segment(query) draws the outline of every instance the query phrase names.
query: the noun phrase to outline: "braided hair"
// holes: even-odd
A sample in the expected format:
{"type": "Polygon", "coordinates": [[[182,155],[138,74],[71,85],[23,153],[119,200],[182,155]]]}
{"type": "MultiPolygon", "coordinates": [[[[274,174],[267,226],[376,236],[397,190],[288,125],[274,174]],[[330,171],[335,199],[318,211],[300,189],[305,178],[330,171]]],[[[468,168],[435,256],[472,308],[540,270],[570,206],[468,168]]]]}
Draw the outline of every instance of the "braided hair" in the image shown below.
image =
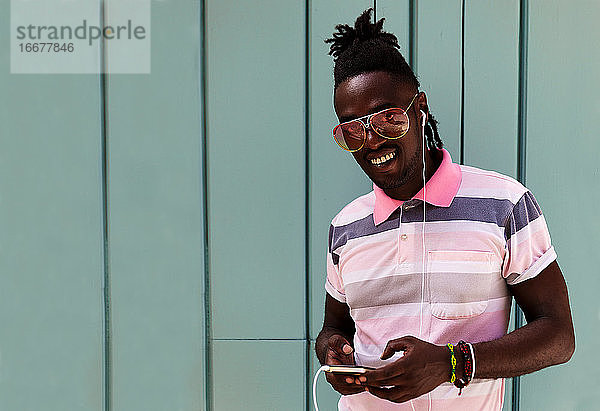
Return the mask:
{"type": "MultiPolygon", "coordinates": [[[[384,18],[371,24],[371,14],[374,8],[368,8],[355,21],[354,27],[344,24],[336,25],[332,38],[326,39],[324,43],[331,43],[329,54],[333,56],[334,62],[334,90],[338,87],[340,83],[349,78],[366,72],[379,71],[384,71],[392,75],[401,81],[406,82],[418,89],[420,84],[412,70],[400,52],[396,35],[382,31],[384,18]]],[[[431,113],[428,114],[425,130],[427,145],[429,149],[435,148],[440,149],[444,146],[439,134],[437,127],[438,122],[431,113]]]]}

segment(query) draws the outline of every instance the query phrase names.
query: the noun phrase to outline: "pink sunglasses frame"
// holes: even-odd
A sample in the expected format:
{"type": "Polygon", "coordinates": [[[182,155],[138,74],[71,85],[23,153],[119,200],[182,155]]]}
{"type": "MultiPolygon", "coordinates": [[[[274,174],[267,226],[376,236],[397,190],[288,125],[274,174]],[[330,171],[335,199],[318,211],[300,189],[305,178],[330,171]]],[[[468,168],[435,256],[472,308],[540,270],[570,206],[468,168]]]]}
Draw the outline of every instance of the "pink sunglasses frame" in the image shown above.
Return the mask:
{"type": "Polygon", "coordinates": [[[377,134],[382,137],[388,139],[398,139],[402,137],[407,133],[410,128],[410,119],[407,113],[413,103],[415,99],[421,92],[417,92],[413,97],[406,109],[403,109],[399,107],[393,107],[387,108],[375,113],[369,114],[359,118],[340,123],[333,128],[332,133],[334,139],[339,146],[344,150],[350,152],[356,152],[362,149],[366,140],[366,133],[367,129],[370,129],[377,134]],[[405,132],[400,135],[396,137],[389,137],[382,134],[376,131],[376,129],[371,126],[370,120],[372,117],[385,112],[389,110],[398,110],[398,109],[403,111],[404,115],[406,116],[408,125],[405,132]],[[363,136],[362,145],[357,149],[351,150],[342,146],[335,136],[336,134],[336,130],[343,125],[351,123],[356,121],[360,122],[363,128],[363,136]]]}

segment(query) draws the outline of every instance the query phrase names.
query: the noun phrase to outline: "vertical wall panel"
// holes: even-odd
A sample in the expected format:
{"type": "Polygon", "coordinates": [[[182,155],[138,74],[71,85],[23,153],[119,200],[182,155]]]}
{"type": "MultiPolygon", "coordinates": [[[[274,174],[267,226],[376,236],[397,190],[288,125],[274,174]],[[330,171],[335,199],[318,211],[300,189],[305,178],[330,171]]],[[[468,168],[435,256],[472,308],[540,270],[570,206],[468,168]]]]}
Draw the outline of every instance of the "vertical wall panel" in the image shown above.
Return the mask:
{"type": "MultiPolygon", "coordinates": [[[[465,164],[499,172],[517,178],[517,156],[518,80],[518,54],[519,2],[515,0],[501,3],[465,1],[464,44],[465,97],[464,102],[464,156],[465,164]]],[[[506,379],[504,409],[508,410],[511,406],[512,379],[506,379]]],[[[510,331],[514,330],[514,308],[511,313],[510,331]]]]}
{"type": "Polygon", "coordinates": [[[198,1],[170,1],[152,2],[152,66],[150,75],[111,75],[108,86],[109,207],[113,336],[113,410],[195,410],[203,408],[203,391],[204,383],[202,339],[203,308],[202,291],[204,270],[203,261],[201,175],[201,145],[199,79],[200,30],[198,1]]]}
{"type": "MultiPolygon", "coordinates": [[[[3,35],[0,41],[0,143],[0,268],[2,275],[0,290],[0,410],[101,410],[103,406],[102,390],[103,384],[103,315],[102,292],[103,262],[100,109],[100,91],[98,75],[30,75],[10,74],[10,54],[9,35],[3,35]]],[[[0,5],[0,25],[6,29],[10,27],[10,1],[2,1],[0,5]]]]}
{"type": "Polygon", "coordinates": [[[445,147],[450,153],[454,162],[459,162],[460,158],[461,79],[461,0],[440,1],[436,0],[419,0],[417,14],[418,21],[417,30],[417,73],[422,89],[427,94],[429,109],[439,122],[439,133],[445,147]]]}
{"type": "Polygon", "coordinates": [[[600,365],[600,341],[598,293],[600,280],[597,274],[600,261],[597,245],[600,241],[600,221],[597,216],[597,206],[600,202],[598,155],[600,151],[598,118],[600,113],[600,81],[598,74],[600,67],[600,53],[597,46],[600,30],[597,20],[600,13],[600,3],[590,0],[581,0],[569,2],[530,0],[530,11],[527,140],[527,182],[544,212],[558,256],[558,260],[568,285],[576,335],[576,351],[570,362],[522,378],[522,409],[569,410],[596,410],[600,401],[600,378],[598,372],[600,365]]]}
{"type": "Polygon", "coordinates": [[[208,1],[208,55],[208,133],[210,252],[213,337],[218,338],[300,338],[304,336],[305,271],[304,267],[305,211],[304,68],[304,3],[290,0],[282,1],[269,0],[256,3],[208,1]]]}
{"type": "Polygon", "coordinates": [[[213,346],[214,360],[214,377],[213,394],[215,411],[228,410],[244,410],[251,411],[274,410],[298,411],[306,409],[304,385],[304,353],[306,349],[306,341],[215,341],[213,346]]]}
{"type": "Polygon", "coordinates": [[[325,295],[324,284],[326,276],[326,255],[329,226],[333,217],[348,203],[360,195],[369,192],[372,188],[372,184],[351,155],[339,148],[332,136],[332,129],[338,121],[333,108],[333,59],[328,53],[330,44],[325,44],[324,39],[331,38],[337,24],[348,24],[353,26],[356,18],[366,9],[373,6],[373,2],[366,0],[344,1],[344,8],[333,2],[325,0],[315,0],[310,2],[310,78],[309,82],[310,104],[310,220],[309,225],[310,243],[311,315],[311,337],[315,339],[322,326],[325,295]]]}
{"type": "Polygon", "coordinates": [[[519,1],[510,0],[501,3],[468,1],[465,4],[465,88],[464,111],[464,154],[465,164],[496,171],[516,178],[517,156],[518,66],[519,1]]]}

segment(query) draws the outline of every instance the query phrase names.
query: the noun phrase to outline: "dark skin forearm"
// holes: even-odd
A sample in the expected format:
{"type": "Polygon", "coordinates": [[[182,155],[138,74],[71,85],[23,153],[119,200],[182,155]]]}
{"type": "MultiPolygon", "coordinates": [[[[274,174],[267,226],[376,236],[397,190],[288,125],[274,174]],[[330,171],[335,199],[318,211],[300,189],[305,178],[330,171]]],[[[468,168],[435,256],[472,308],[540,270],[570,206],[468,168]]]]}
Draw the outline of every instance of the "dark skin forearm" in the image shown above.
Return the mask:
{"type": "Polygon", "coordinates": [[[574,347],[569,336],[570,332],[563,327],[557,326],[555,320],[540,318],[496,340],[473,344],[476,360],[476,378],[496,378],[503,377],[508,378],[534,372],[549,366],[560,364],[568,361],[573,353],[574,347]]]}
{"type": "Polygon", "coordinates": [[[553,262],[537,277],[526,281],[511,288],[517,302],[523,308],[528,324],[496,340],[473,344],[476,360],[476,378],[487,378],[512,377],[533,372],[546,367],[567,362],[572,356],[575,346],[575,339],[568,299],[567,288],[557,263],[553,262]]]}
{"type": "Polygon", "coordinates": [[[325,304],[325,315],[322,329],[317,337],[315,345],[315,349],[317,357],[322,365],[326,363],[326,356],[329,338],[335,335],[341,335],[352,345],[355,328],[354,322],[349,314],[349,310],[347,305],[336,300],[327,294],[325,304]]]}

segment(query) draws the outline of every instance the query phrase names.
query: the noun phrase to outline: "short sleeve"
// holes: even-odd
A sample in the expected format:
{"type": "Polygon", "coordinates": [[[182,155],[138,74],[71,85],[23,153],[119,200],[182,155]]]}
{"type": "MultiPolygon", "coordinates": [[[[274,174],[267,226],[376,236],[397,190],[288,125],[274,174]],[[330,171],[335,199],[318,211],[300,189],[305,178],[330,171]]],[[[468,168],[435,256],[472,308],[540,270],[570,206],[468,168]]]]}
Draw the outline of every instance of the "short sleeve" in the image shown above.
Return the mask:
{"type": "Polygon", "coordinates": [[[526,191],[512,209],[507,217],[505,227],[505,235],[507,251],[504,260],[502,274],[508,285],[514,285],[536,276],[553,261],[557,258],[555,251],[552,245],[546,222],[538,203],[530,191],[526,191]]]}
{"type": "Polygon", "coordinates": [[[343,283],[339,271],[339,256],[333,250],[335,227],[331,224],[329,231],[329,241],[327,253],[327,274],[325,284],[325,289],[332,297],[341,302],[346,303],[346,296],[343,287],[343,283]]]}

